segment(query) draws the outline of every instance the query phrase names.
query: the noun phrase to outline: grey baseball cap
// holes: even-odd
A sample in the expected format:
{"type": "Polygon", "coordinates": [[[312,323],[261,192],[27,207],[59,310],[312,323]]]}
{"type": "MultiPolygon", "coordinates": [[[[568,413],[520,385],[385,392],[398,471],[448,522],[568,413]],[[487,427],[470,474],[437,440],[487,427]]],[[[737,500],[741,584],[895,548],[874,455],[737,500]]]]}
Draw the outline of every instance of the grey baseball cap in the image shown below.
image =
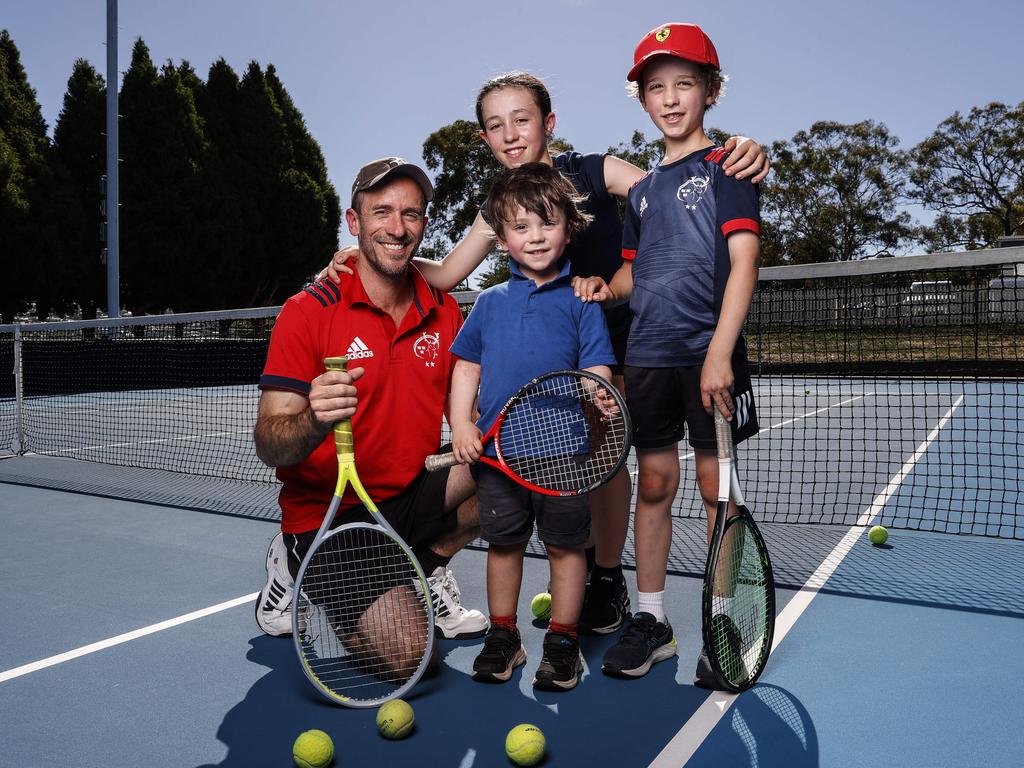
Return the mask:
{"type": "Polygon", "coordinates": [[[426,201],[430,202],[433,198],[434,192],[432,184],[426,173],[418,166],[402,158],[396,157],[388,157],[369,162],[360,169],[352,185],[352,199],[359,192],[368,190],[382,182],[388,177],[401,175],[412,179],[423,191],[426,201]]]}

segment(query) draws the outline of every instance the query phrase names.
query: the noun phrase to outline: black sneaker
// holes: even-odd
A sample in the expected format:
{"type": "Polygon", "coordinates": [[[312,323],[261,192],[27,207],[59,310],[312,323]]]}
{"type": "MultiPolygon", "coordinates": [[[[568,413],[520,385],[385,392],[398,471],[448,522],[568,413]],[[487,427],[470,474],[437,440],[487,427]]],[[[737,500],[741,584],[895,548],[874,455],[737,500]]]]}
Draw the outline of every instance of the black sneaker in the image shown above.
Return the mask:
{"type": "Polygon", "coordinates": [[[522,645],[519,633],[497,628],[491,627],[485,638],[483,647],[473,663],[473,678],[479,681],[492,682],[505,682],[509,680],[515,668],[526,662],[526,652],[522,645]]]}
{"type": "MultiPolygon", "coordinates": [[[[727,679],[734,682],[741,682],[747,679],[749,674],[742,656],[742,640],[738,629],[732,619],[724,614],[716,614],[712,620],[712,632],[727,679]]],[[[700,687],[712,690],[724,690],[711,668],[705,648],[702,648],[698,661],[693,683],[700,687]]]]}
{"type": "Polygon", "coordinates": [[[624,579],[604,576],[594,578],[588,583],[579,623],[579,631],[588,634],[608,634],[618,629],[629,614],[631,608],[629,595],[624,579]]]}
{"type": "Polygon", "coordinates": [[[677,644],[672,628],[667,619],[663,622],[658,622],[652,614],[641,612],[628,618],[617,643],[607,650],[603,660],[602,671],[610,675],[620,677],[640,677],[646,674],[654,663],[670,658],[676,654],[677,644]]]}
{"type": "Polygon", "coordinates": [[[577,685],[583,666],[583,661],[578,640],[560,633],[548,632],[543,640],[543,656],[535,675],[533,686],[538,689],[558,692],[572,689],[577,685]]]}
{"type": "Polygon", "coordinates": [[[697,663],[694,679],[694,684],[699,687],[711,690],[716,690],[720,688],[715,675],[710,666],[705,647],[702,647],[697,663]]]}

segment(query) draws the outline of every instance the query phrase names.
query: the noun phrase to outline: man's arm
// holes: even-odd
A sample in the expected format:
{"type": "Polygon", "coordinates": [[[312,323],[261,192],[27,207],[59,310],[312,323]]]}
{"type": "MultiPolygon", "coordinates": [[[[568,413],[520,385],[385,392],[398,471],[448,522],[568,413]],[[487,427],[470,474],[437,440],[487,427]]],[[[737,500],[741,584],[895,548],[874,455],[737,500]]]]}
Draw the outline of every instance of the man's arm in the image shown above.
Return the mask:
{"type": "Polygon", "coordinates": [[[337,421],[350,417],[355,413],[357,402],[356,389],[352,384],[363,375],[364,369],[356,368],[348,372],[328,371],[312,380],[309,398],[297,393],[280,390],[265,390],[261,393],[257,421],[254,430],[254,440],[257,456],[270,467],[292,466],[300,463],[321,443],[337,421]]]}

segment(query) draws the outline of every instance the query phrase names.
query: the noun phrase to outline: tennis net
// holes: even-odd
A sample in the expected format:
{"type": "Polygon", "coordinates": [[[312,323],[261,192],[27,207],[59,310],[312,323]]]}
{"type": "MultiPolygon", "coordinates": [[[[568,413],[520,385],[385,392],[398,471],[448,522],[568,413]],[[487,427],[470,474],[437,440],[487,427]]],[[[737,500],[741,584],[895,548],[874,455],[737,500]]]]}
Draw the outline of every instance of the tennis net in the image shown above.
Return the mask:
{"type": "MultiPolygon", "coordinates": [[[[1024,539],[1024,509],[1018,453],[1024,367],[1024,247],[981,251],[763,269],[745,331],[754,377],[755,400],[761,431],[738,450],[744,488],[760,518],[769,522],[853,525],[877,505],[875,520],[890,527],[1024,539]]],[[[0,480],[267,517],[276,515],[274,474],[256,458],[250,441],[258,397],[256,386],[278,308],[109,320],[0,326],[0,445],[0,480]]],[[[673,510],[681,518],[703,517],[690,455],[682,443],[679,455],[685,478],[673,510]]],[[[460,303],[472,304],[474,294],[459,294],[460,303]]]]}

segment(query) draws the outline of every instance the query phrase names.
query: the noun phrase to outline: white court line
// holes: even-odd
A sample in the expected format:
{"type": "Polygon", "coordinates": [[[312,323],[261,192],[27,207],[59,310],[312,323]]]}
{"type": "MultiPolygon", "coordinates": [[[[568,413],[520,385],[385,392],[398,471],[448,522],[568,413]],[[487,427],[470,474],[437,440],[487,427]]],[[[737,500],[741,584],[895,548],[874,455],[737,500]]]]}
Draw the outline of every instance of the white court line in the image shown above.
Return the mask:
{"type": "Polygon", "coordinates": [[[260,592],[247,595],[154,624],[34,662],[11,669],[0,673],[0,683],[108,648],[120,644],[214,614],[256,600],[260,592]]]}
{"type": "MultiPolygon", "coordinates": [[[[873,501],[800,589],[787,604],[776,620],[773,647],[774,651],[858,540],[863,534],[863,529],[877,517],[889,499],[899,488],[903,481],[965,399],[962,394],[940,420],[899,471],[891,479],[886,487],[873,501]]],[[[739,695],[714,690],[649,766],[649,768],[680,768],[691,758],[718,722],[735,702],[739,695]]]]}
{"type": "MultiPolygon", "coordinates": [[[[807,412],[770,426],[760,429],[756,436],[769,432],[771,430],[783,427],[803,419],[810,418],[833,408],[840,407],[858,400],[869,397],[874,396],[876,392],[867,392],[867,393],[850,398],[846,400],[823,407],[811,412],[807,412]]],[[[684,455],[680,453],[680,459],[688,459],[693,457],[695,453],[691,452],[684,455]]]]}

